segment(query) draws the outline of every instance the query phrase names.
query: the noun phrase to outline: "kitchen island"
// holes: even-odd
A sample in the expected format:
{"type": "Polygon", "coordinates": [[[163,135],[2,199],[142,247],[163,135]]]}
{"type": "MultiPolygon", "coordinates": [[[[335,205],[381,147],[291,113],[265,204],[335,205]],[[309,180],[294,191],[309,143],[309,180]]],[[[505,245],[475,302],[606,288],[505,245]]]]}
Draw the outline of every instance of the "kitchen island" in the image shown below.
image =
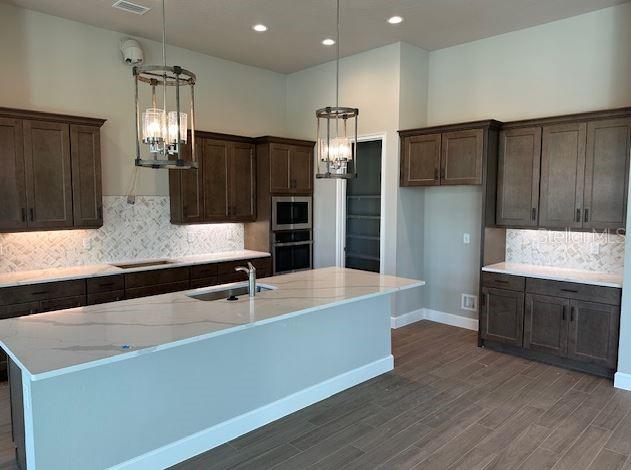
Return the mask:
{"type": "Polygon", "coordinates": [[[423,286],[423,282],[340,268],[325,268],[264,279],[259,284],[268,289],[249,299],[245,294],[233,300],[202,301],[190,296],[223,289],[224,285],[0,321],[0,344],[10,357],[10,368],[14,437],[18,450],[18,463],[24,468],[164,468],[212,448],[249,431],[394,368],[390,344],[391,295],[398,291],[423,286]]]}

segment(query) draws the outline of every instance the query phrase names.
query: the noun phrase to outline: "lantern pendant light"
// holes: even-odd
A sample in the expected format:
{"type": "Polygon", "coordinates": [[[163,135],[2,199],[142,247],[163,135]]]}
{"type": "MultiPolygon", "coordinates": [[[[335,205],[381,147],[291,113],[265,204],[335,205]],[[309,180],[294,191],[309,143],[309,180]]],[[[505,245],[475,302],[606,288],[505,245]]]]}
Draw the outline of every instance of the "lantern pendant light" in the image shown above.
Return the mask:
{"type": "Polygon", "coordinates": [[[167,66],[166,55],[166,33],[165,0],[162,0],[162,51],[163,65],[144,65],[132,67],[135,84],[136,151],[135,165],[140,167],[178,169],[197,168],[195,148],[194,111],[194,87],[196,79],[195,74],[178,66],[167,66]],[[188,114],[181,111],[182,100],[181,91],[189,87],[190,107],[188,114]],[[140,84],[150,86],[150,103],[141,114],[140,100],[147,97],[148,93],[140,91],[140,84]],[[187,128],[189,123],[188,116],[190,116],[190,152],[184,151],[188,137],[187,128]],[[161,87],[162,101],[158,102],[158,91],[161,87]],[[168,111],[168,102],[175,106],[174,110],[168,111]],[[169,92],[173,95],[169,101],[169,92]]]}
{"type": "Polygon", "coordinates": [[[316,110],[317,125],[317,153],[318,167],[317,178],[342,179],[349,179],[357,176],[357,143],[358,117],[359,109],[339,106],[340,45],[340,0],[337,0],[337,28],[336,49],[337,53],[336,68],[336,105],[316,110]]]}

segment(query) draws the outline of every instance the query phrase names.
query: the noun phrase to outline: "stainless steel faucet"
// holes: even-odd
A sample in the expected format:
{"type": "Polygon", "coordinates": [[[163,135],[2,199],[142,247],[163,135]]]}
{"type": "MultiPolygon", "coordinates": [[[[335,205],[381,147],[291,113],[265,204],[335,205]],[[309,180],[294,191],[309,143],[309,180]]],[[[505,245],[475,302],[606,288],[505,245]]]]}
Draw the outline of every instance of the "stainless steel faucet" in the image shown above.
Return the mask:
{"type": "Polygon", "coordinates": [[[252,263],[248,261],[248,267],[240,266],[235,268],[235,271],[239,272],[243,272],[247,273],[248,277],[248,289],[249,297],[254,297],[256,294],[256,269],[252,263]]]}

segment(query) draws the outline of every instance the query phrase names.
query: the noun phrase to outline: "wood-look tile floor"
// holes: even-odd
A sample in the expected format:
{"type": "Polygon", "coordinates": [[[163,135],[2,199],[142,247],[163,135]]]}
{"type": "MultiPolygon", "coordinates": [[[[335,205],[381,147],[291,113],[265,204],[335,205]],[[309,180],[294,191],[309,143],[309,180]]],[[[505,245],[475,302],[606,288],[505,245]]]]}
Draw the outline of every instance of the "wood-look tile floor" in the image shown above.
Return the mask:
{"type": "MultiPolygon", "coordinates": [[[[614,389],[610,381],[478,348],[476,333],[423,320],[392,332],[395,370],[318,403],[173,467],[178,470],[225,469],[458,469],[591,469],[631,469],[631,393],[614,389]]],[[[8,410],[8,389],[0,385],[0,469],[13,468],[8,410]]]]}

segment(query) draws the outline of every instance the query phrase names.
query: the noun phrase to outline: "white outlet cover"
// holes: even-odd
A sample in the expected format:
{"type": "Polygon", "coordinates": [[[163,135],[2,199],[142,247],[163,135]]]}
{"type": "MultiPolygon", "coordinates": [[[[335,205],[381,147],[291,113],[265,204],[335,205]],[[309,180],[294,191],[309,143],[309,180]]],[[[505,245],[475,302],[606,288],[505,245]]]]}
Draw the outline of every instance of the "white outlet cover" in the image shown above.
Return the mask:
{"type": "Polygon", "coordinates": [[[600,245],[597,243],[593,243],[591,246],[591,254],[596,255],[598,255],[600,251],[600,245]]]}
{"type": "Polygon", "coordinates": [[[478,311],[478,297],[474,295],[462,293],[461,298],[461,309],[476,312],[478,311]]]}
{"type": "Polygon", "coordinates": [[[88,249],[87,250],[91,249],[91,239],[87,238],[83,240],[83,245],[84,249],[88,249]]]}
{"type": "Polygon", "coordinates": [[[463,236],[463,243],[466,244],[470,244],[471,240],[471,237],[469,233],[464,233],[463,236]]]}
{"type": "Polygon", "coordinates": [[[194,242],[194,234],[192,232],[188,232],[187,235],[187,241],[190,243],[194,242]]]}

